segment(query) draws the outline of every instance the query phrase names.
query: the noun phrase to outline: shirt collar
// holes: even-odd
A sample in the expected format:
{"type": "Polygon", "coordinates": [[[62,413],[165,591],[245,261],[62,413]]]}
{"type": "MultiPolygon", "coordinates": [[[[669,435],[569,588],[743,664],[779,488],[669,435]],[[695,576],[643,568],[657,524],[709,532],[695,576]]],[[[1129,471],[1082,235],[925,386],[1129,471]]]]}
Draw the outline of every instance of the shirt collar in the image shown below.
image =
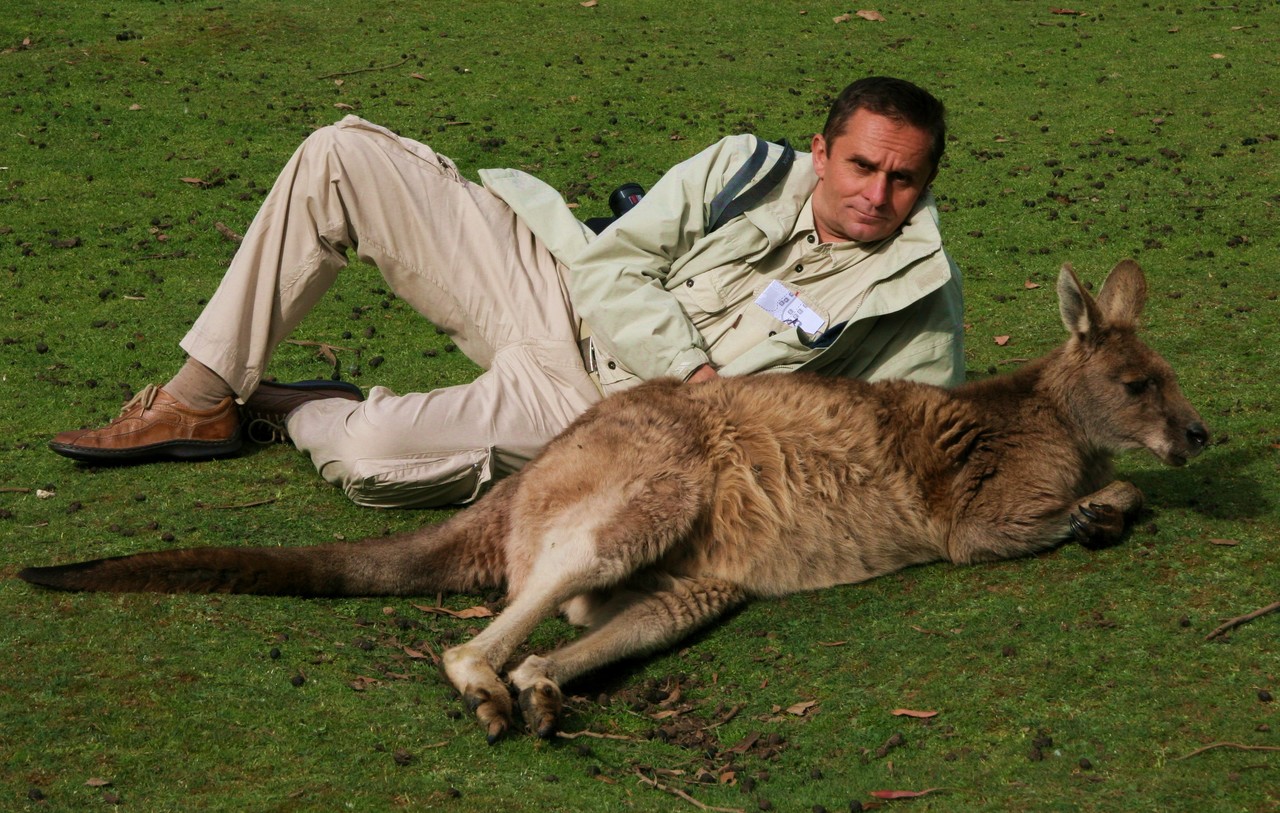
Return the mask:
{"type": "Polygon", "coordinates": [[[799,238],[803,238],[810,234],[814,234],[816,243],[816,230],[813,217],[812,206],[812,196],[810,195],[805,201],[800,210],[790,235],[789,236],[789,241],[793,241],[799,238]]]}

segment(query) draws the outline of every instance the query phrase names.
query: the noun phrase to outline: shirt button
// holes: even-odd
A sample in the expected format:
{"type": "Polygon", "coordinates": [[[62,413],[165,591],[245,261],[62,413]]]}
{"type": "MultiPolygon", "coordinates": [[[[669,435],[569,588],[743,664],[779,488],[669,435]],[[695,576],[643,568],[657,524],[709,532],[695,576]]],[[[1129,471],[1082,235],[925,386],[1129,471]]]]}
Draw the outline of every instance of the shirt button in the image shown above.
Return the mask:
{"type": "Polygon", "coordinates": [[[694,281],[695,280],[691,279],[685,282],[686,287],[690,287],[690,288],[694,287],[694,281]]]}
{"type": "Polygon", "coordinates": [[[612,361],[607,362],[607,367],[611,370],[617,369],[616,368],[616,362],[612,361]]]}
{"type": "Polygon", "coordinates": [[[812,243],[810,244],[815,243],[816,239],[815,235],[811,234],[807,236],[807,242],[812,243]]]}
{"type": "Polygon", "coordinates": [[[798,264],[794,267],[795,272],[799,273],[803,271],[803,266],[802,264],[798,264]]]}

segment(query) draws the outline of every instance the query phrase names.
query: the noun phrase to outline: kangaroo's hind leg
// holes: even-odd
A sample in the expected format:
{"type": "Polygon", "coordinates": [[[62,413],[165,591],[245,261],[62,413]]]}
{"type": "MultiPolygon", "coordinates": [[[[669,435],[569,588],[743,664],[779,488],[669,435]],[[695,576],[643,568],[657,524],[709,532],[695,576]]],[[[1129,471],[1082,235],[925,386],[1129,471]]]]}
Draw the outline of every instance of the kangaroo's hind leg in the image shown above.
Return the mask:
{"type": "Polygon", "coordinates": [[[530,655],[510,676],[519,696],[521,710],[527,726],[540,737],[549,738],[556,732],[562,705],[561,684],[605,664],[627,657],[641,655],[666,647],[718,617],[745,598],[744,590],[723,580],[678,577],[665,573],[650,572],[620,589],[610,600],[595,608],[589,622],[592,629],[577,640],[544,656],[530,655]]]}
{"type": "Polygon", "coordinates": [[[473,640],[446,651],[444,661],[446,674],[486,729],[489,742],[495,742],[512,724],[511,694],[497,673],[540,621],[555,614],[561,605],[582,593],[610,588],[626,581],[634,573],[654,563],[688,533],[698,509],[686,486],[672,477],[637,483],[632,482],[624,497],[615,490],[611,508],[599,492],[560,509],[549,517],[532,510],[513,523],[512,548],[532,551],[526,572],[510,579],[517,591],[507,609],[473,640]]]}

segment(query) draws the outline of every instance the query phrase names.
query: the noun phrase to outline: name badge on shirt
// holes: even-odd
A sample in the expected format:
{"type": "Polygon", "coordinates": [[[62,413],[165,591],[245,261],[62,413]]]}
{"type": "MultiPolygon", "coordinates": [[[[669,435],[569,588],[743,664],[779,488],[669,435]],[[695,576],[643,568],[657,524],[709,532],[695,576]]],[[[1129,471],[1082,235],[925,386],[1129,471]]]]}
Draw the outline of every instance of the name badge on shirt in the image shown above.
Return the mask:
{"type": "Polygon", "coordinates": [[[803,302],[796,293],[792,292],[776,280],[771,282],[759,297],[755,300],[755,304],[761,307],[772,316],[785,324],[796,327],[807,334],[817,334],[822,330],[826,320],[803,302]]]}

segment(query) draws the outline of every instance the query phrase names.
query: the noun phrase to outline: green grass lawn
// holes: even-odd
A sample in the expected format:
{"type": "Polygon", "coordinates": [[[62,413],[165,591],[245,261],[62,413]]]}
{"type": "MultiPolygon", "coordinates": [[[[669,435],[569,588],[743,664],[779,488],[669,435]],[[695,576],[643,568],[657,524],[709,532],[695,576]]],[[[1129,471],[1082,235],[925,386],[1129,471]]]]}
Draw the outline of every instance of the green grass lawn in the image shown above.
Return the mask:
{"type": "MultiPolygon", "coordinates": [[[[0,700],[0,809],[349,810],[845,810],[879,790],[935,791],[885,808],[939,811],[1280,811],[1280,613],[1266,615],[1206,642],[1220,622],[1280,600],[1277,353],[1280,244],[1280,6],[1272,2],[1035,3],[922,0],[878,7],[883,23],[846,15],[851,7],[789,2],[679,3],[654,0],[312,3],[52,0],[11,4],[0,18],[0,700]],[[679,649],[573,683],[565,730],[582,734],[549,744],[518,736],[489,748],[432,660],[486,622],[424,613],[437,599],[308,601],[243,597],[67,595],[40,591],[12,578],[20,567],[180,545],[298,544],[404,530],[442,515],[355,508],[290,447],[260,447],[235,460],[116,469],[80,468],[44,447],[56,431],[106,422],[133,390],[167,380],[183,359],[176,344],[200,310],[279,168],[309,131],[353,112],[431,144],[469,172],[488,165],[528,168],[561,190],[584,217],[605,214],[608,191],[627,180],[644,184],[724,134],[748,131],[805,145],[843,85],[871,72],[899,75],[929,87],[949,105],[952,135],[936,187],[949,248],[966,275],[969,372],[1006,371],[1062,339],[1052,281],[1064,261],[1096,285],[1117,260],[1134,256],[1149,275],[1148,340],[1170,360],[1216,437],[1213,449],[1178,471],[1137,455],[1119,462],[1152,506],[1126,545],[1093,554],[1074,546],[1034,559],[967,568],[926,566],[863,585],[750,605],[679,649]],[[927,719],[893,715],[897,708],[938,712],[927,719]]],[[[334,345],[344,378],[403,391],[466,381],[477,370],[387,289],[374,269],[354,264],[295,338],[334,345]]],[[[272,372],[284,381],[332,373],[313,345],[285,345],[272,372]]],[[[532,643],[549,647],[573,631],[548,621],[532,643]]],[[[455,610],[497,600],[497,595],[446,598],[455,610]]]]}

